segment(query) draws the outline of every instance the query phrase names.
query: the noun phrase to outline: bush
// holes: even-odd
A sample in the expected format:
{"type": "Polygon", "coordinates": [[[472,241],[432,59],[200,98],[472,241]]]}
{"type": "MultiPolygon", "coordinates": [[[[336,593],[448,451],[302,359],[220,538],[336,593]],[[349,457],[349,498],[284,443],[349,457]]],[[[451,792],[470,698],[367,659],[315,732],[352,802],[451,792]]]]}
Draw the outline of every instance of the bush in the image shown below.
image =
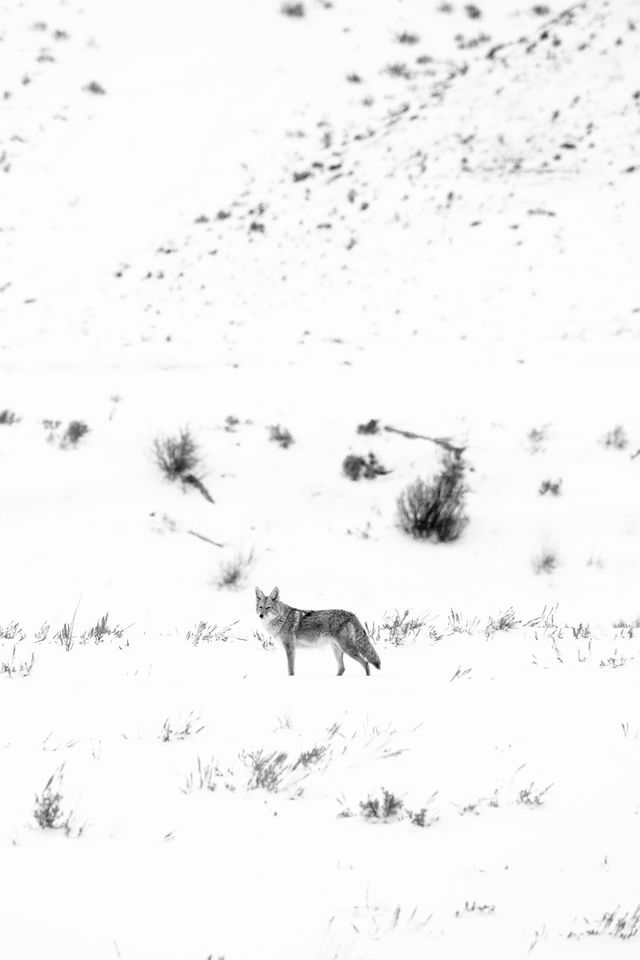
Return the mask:
{"type": "Polygon", "coordinates": [[[9,408],[0,411],[0,425],[12,425],[19,421],[20,419],[16,413],[9,408]]]}
{"type": "Polygon", "coordinates": [[[253,551],[246,555],[239,553],[234,557],[221,563],[216,581],[216,585],[221,588],[237,588],[241,586],[245,579],[253,559],[253,551]]]}
{"type": "Polygon", "coordinates": [[[199,447],[188,428],[183,428],[177,436],[169,437],[159,437],[154,440],[153,449],[157,465],[168,480],[173,481],[180,479],[184,480],[185,476],[196,471],[201,465],[201,457],[199,447]]]}
{"type": "Polygon", "coordinates": [[[60,444],[61,448],[75,447],[80,439],[89,432],[89,427],[82,421],[73,420],[70,421],[62,438],[60,444]]]}
{"type": "Polygon", "coordinates": [[[213,498],[202,481],[201,473],[202,463],[202,458],[199,447],[188,428],[183,428],[177,436],[169,437],[157,437],[153,443],[153,453],[156,463],[166,478],[171,481],[179,480],[186,485],[190,485],[199,490],[208,502],[214,503],[213,498]]]}
{"type": "Polygon", "coordinates": [[[278,425],[273,425],[269,427],[270,433],[269,437],[270,441],[278,443],[283,449],[287,449],[295,440],[289,430],[278,425]]]}
{"type": "Polygon", "coordinates": [[[63,798],[60,789],[62,783],[63,767],[60,767],[48,780],[41,793],[35,796],[35,804],[33,812],[34,819],[39,827],[44,830],[62,830],[68,838],[73,833],[79,838],[85,830],[84,826],[74,826],[72,813],[66,813],[63,804],[63,798]]]}
{"type": "Polygon", "coordinates": [[[617,425],[614,429],[608,432],[603,438],[603,443],[605,447],[618,450],[624,450],[628,445],[628,439],[625,430],[621,425],[617,425]]]}
{"type": "Polygon", "coordinates": [[[370,420],[357,426],[357,433],[367,435],[376,434],[380,432],[379,421],[378,419],[370,419],[370,420]]]}
{"type": "Polygon", "coordinates": [[[467,488],[464,481],[465,463],[460,454],[449,451],[443,457],[442,470],[429,484],[418,477],[397,499],[397,513],[399,526],[406,533],[417,539],[427,539],[432,538],[440,542],[450,542],[458,539],[469,522],[465,512],[465,499],[467,488]]]}
{"type": "Polygon", "coordinates": [[[305,16],[306,11],[303,3],[297,2],[284,2],[281,7],[280,10],[282,14],[290,17],[301,18],[305,16]]]}
{"type": "Polygon", "coordinates": [[[375,819],[387,821],[398,816],[403,811],[404,801],[385,788],[382,788],[381,797],[367,797],[367,799],[359,803],[361,815],[366,819],[375,819]]]}
{"type": "Polygon", "coordinates": [[[554,496],[558,496],[561,492],[562,480],[560,479],[554,482],[549,479],[545,479],[541,484],[538,491],[541,496],[545,495],[546,493],[550,493],[554,496]]]}
{"type": "Polygon", "coordinates": [[[367,458],[357,455],[349,454],[344,460],[342,465],[343,473],[353,481],[358,481],[362,475],[367,479],[373,479],[378,476],[388,474],[390,471],[382,466],[374,454],[370,452],[367,458]]]}
{"type": "Polygon", "coordinates": [[[216,624],[210,624],[206,621],[200,621],[192,630],[188,630],[186,636],[186,640],[196,646],[207,643],[218,642],[226,642],[229,638],[230,630],[238,621],[235,622],[225,627],[220,627],[216,624]]]}
{"type": "Polygon", "coordinates": [[[533,558],[533,569],[536,574],[546,573],[550,573],[554,571],[558,564],[558,558],[553,550],[549,548],[543,548],[538,555],[533,558]]]}

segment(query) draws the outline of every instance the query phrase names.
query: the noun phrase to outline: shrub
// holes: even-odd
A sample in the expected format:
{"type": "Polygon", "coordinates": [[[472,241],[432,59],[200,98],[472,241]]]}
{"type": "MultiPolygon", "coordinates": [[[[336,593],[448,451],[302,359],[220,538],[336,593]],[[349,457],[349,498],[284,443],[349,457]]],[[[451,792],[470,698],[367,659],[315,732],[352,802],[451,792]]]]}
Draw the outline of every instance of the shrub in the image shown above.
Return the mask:
{"type": "Polygon", "coordinates": [[[614,429],[608,432],[603,438],[603,443],[605,447],[618,450],[624,450],[628,445],[628,439],[624,429],[621,425],[617,425],[614,429]]]}
{"type": "Polygon", "coordinates": [[[280,787],[289,767],[288,760],[288,754],[284,751],[275,751],[270,754],[266,754],[261,750],[253,752],[244,752],[240,754],[240,759],[249,768],[249,780],[247,785],[249,789],[264,789],[270,792],[276,792],[280,787]]]}
{"type": "Polygon", "coordinates": [[[368,633],[374,643],[387,643],[393,646],[401,646],[408,642],[414,643],[427,622],[427,618],[410,617],[410,612],[407,608],[402,614],[398,609],[391,615],[386,615],[381,624],[365,625],[368,633]]]}
{"type": "Polygon", "coordinates": [[[389,64],[384,68],[384,72],[390,76],[397,78],[409,79],[411,78],[411,74],[406,63],[397,62],[389,64]]]}
{"type": "Polygon", "coordinates": [[[373,479],[378,476],[388,474],[390,471],[381,465],[374,454],[371,451],[366,458],[359,455],[350,454],[345,457],[342,466],[343,473],[353,481],[358,481],[362,475],[367,479],[373,479]]]}
{"type": "Polygon", "coordinates": [[[449,451],[443,457],[442,470],[429,484],[418,477],[398,498],[397,503],[398,524],[402,530],[416,539],[427,539],[432,538],[440,542],[450,542],[458,539],[469,522],[465,512],[465,500],[467,489],[464,479],[465,464],[460,454],[449,451]]]}
{"type": "Polygon", "coordinates": [[[280,10],[282,14],[289,17],[298,18],[304,17],[306,12],[304,4],[300,2],[286,2],[281,5],[280,10]]]}
{"type": "Polygon", "coordinates": [[[542,548],[539,554],[533,558],[533,569],[536,574],[547,573],[553,572],[557,567],[558,563],[558,559],[554,551],[549,548],[542,548]]]}
{"type": "Polygon", "coordinates": [[[154,440],[152,451],[157,465],[166,478],[171,481],[180,480],[183,484],[193,486],[200,491],[208,502],[213,503],[214,501],[201,479],[202,458],[199,447],[188,428],[183,428],[177,436],[163,437],[158,437],[154,440]]]}
{"type": "Polygon", "coordinates": [[[413,45],[418,43],[420,39],[419,35],[411,32],[404,31],[396,35],[396,41],[402,44],[413,45]]]}
{"type": "Polygon", "coordinates": [[[398,816],[403,811],[404,805],[404,801],[385,788],[382,788],[380,797],[370,796],[359,803],[361,815],[366,819],[375,819],[387,821],[398,816]]]}
{"type": "Polygon", "coordinates": [[[63,448],[75,447],[80,439],[89,432],[89,427],[83,421],[73,420],[70,421],[60,442],[60,446],[63,448]]]}
{"type": "Polygon", "coordinates": [[[511,630],[523,621],[516,618],[513,607],[509,607],[507,610],[500,614],[497,618],[489,617],[485,629],[485,634],[487,638],[491,637],[495,632],[511,630]]]}
{"type": "Polygon", "coordinates": [[[562,478],[556,481],[552,481],[549,479],[545,479],[541,484],[539,490],[539,495],[543,496],[548,493],[550,493],[554,496],[558,496],[561,492],[562,482],[562,478]]]}
{"type": "Polygon", "coordinates": [[[192,630],[188,630],[186,636],[186,640],[196,646],[205,643],[218,642],[216,641],[224,642],[228,640],[231,627],[235,625],[237,621],[225,627],[220,627],[216,624],[211,625],[206,621],[200,621],[192,630]]]}
{"type": "Polygon", "coordinates": [[[482,13],[481,9],[474,4],[467,4],[465,7],[465,11],[467,15],[470,19],[478,19],[482,17],[482,13]]]}
{"type": "Polygon", "coordinates": [[[35,664],[35,653],[32,652],[30,659],[19,660],[16,656],[18,646],[14,644],[9,659],[0,661],[0,674],[5,674],[10,678],[17,677],[26,677],[30,675],[35,664]]]}
{"type": "Polygon", "coordinates": [[[241,586],[245,579],[249,568],[253,560],[253,552],[250,552],[247,556],[239,553],[234,557],[221,563],[216,581],[216,585],[221,588],[237,588],[241,586]]]}
{"type": "Polygon", "coordinates": [[[357,426],[357,433],[367,435],[376,434],[380,432],[379,419],[370,419],[370,420],[357,426]]]}
{"type": "Polygon", "coordinates": [[[118,625],[112,625],[108,623],[108,612],[99,619],[95,625],[81,635],[80,642],[84,644],[93,643],[97,645],[103,643],[106,637],[113,637],[117,639],[121,639],[126,628],[123,628],[118,625]]]}
{"type": "Polygon", "coordinates": [[[204,725],[196,726],[200,721],[200,717],[190,713],[188,717],[183,721],[179,721],[175,726],[169,718],[164,721],[161,729],[160,738],[163,742],[169,742],[175,740],[183,740],[192,735],[196,735],[204,730],[204,725]]]}
{"type": "Polygon", "coordinates": [[[260,632],[262,631],[254,630],[254,637],[261,646],[263,650],[270,652],[275,650],[275,643],[273,639],[267,634],[260,632]]]}
{"type": "Polygon", "coordinates": [[[632,912],[622,913],[620,907],[616,907],[613,911],[605,912],[597,923],[592,922],[584,918],[585,927],[583,931],[570,931],[566,937],[579,939],[583,937],[608,936],[624,940],[628,940],[640,934],[640,904],[638,904],[632,912]]]}
{"type": "Polygon", "coordinates": [[[289,430],[278,425],[273,425],[269,427],[270,433],[269,437],[270,441],[278,443],[283,449],[287,449],[295,440],[289,430]]]}
{"type": "Polygon", "coordinates": [[[539,428],[532,428],[527,435],[532,453],[538,453],[542,448],[544,442],[547,438],[547,427],[544,426],[539,428]]]}
{"type": "Polygon", "coordinates": [[[12,425],[19,421],[20,419],[16,413],[9,408],[0,411],[0,425],[12,425]]]}
{"type": "Polygon", "coordinates": [[[102,85],[95,81],[91,81],[84,87],[84,91],[96,95],[105,95],[106,91],[102,85]]]}
{"type": "Polygon", "coordinates": [[[157,437],[153,443],[153,447],[156,463],[166,478],[171,481],[181,479],[200,468],[202,460],[198,445],[188,428],[183,428],[177,436],[157,437]]]}
{"type": "Polygon", "coordinates": [[[544,798],[548,791],[552,788],[553,784],[550,784],[546,787],[542,789],[536,789],[533,781],[529,786],[520,790],[516,799],[516,803],[528,806],[542,806],[544,802],[544,798]]]}
{"type": "MultiPolygon", "coordinates": [[[[59,788],[62,782],[62,767],[51,776],[40,794],[36,794],[33,815],[38,826],[44,830],[62,830],[68,838],[74,830],[72,822],[72,815],[65,812],[63,805],[63,797],[59,788]]],[[[84,832],[84,827],[78,827],[75,834],[79,836],[84,832]]]]}

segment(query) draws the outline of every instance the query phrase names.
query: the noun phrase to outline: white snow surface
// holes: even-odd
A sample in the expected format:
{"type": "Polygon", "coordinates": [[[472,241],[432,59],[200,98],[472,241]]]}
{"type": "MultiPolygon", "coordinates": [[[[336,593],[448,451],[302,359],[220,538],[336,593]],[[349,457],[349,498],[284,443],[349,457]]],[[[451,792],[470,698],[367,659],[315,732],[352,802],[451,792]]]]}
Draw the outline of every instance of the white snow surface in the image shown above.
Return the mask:
{"type": "Polygon", "coordinates": [[[4,0],[0,9],[0,957],[10,960],[386,960],[390,958],[600,958],[636,956],[640,945],[640,498],[640,405],[640,4],[635,0],[590,0],[570,6],[489,0],[477,5],[418,0],[304,0],[302,16],[286,16],[277,0],[110,0],[4,0]],[[369,679],[353,661],[339,680],[331,653],[300,651],[292,680],[282,650],[269,648],[254,612],[255,583],[302,609],[352,609],[369,627],[383,664],[369,679]],[[465,447],[468,526],[453,543],[413,540],[397,527],[396,499],[412,480],[438,472],[443,447],[428,437],[465,447]],[[198,443],[209,502],[196,487],[163,478],[152,444],[187,427],[198,443]],[[390,472],[354,483],[342,473],[345,456],[372,452],[390,472]],[[243,572],[235,587],[220,586],[223,567],[240,559],[243,572]],[[370,816],[385,789],[401,804],[387,816],[370,816]],[[388,624],[405,613],[415,626],[399,644],[388,624]],[[90,427],[76,444],[64,441],[71,420],[90,427]],[[294,436],[286,449],[269,438],[276,424],[294,436]],[[37,823],[48,798],[59,805],[49,826],[37,823]],[[553,570],[534,572],[542,550],[556,557],[553,570]],[[543,481],[561,482],[559,495],[538,493],[543,481]],[[112,633],[88,634],[106,613],[112,633]],[[374,418],[378,433],[356,432],[374,418]]]}

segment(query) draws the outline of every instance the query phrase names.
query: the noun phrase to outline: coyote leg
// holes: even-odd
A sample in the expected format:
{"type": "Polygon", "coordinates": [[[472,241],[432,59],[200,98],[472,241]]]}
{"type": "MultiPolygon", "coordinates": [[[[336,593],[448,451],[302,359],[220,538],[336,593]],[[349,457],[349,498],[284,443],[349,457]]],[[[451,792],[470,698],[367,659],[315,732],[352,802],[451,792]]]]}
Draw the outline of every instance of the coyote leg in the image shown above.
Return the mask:
{"type": "Polygon", "coordinates": [[[333,640],[332,645],[333,651],[338,665],[338,669],[337,676],[341,676],[345,672],[344,659],[344,655],[342,650],[338,644],[333,640]]]}
{"type": "Polygon", "coordinates": [[[285,650],[287,659],[288,669],[288,676],[294,676],[295,652],[295,648],[291,645],[286,645],[285,650]]]}

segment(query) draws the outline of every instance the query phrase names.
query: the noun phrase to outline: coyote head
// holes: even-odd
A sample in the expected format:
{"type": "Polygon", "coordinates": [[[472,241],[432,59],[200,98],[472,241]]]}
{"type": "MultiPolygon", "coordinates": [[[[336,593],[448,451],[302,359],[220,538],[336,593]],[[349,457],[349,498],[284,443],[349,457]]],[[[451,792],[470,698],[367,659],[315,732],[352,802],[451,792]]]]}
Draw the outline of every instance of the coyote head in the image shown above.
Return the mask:
{"type": "Polygon", "coordinates": [[[268,622],[274,618],[279,612],[279,590],[276,586],[267,597],[256,585],[256,611],[260,619],[268,622]]]}

